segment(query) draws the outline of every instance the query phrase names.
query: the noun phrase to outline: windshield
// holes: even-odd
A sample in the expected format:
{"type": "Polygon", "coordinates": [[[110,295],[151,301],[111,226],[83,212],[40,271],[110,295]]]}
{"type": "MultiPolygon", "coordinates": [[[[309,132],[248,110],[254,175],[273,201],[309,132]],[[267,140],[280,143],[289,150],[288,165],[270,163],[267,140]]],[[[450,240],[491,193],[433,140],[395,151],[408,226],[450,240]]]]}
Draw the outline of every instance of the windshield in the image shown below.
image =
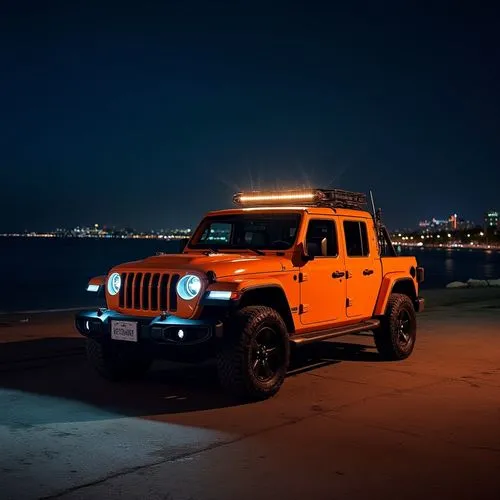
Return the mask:
{"type": "Polygon", "coordinates": [[[241,249],[252,249],[285,250],[291,248],[295,241],[300,221],[300,214],[254,214],[246,213],[230,215],[209,217],[203,221],[189,245],[193,249],[210,249],[214,250],[241,249]]]}

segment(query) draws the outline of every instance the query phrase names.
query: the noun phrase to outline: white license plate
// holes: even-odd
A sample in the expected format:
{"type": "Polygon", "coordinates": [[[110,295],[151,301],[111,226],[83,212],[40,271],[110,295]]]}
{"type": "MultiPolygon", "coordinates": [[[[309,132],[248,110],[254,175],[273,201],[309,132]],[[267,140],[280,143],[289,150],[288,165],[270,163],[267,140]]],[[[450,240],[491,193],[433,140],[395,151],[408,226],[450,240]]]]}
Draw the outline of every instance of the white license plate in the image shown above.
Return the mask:
{"type": "Polygon", "coordinates": [[[111,338],[115,340],[127,341],[134,342],[138,342],[137,327],[137,322],[125,321],[111,321],[111,338]]]}

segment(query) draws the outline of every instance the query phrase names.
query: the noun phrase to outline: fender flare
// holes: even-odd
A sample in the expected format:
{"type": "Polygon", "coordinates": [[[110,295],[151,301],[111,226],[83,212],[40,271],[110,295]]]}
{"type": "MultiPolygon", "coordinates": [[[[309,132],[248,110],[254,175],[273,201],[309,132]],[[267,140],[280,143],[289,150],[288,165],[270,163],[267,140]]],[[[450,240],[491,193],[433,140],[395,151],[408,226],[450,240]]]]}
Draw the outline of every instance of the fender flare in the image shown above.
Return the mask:
{"type": "Polygon", "coordinates": [[[376,304],[373,312],[373,316],[381,316],[385,314],[386,309],[389,298],[396,284],[406,282],[411,284],[415,297],[412,297],[412,300],[415,300],[417,295],[414,280],[405,273],[396,272],[394,273],[390,273],[384,276],[379,292],[376,304]]]}
{"type": "Polygon", "coordinates": [[[91,285],[104,286],[106,282],[106,276],[105,275],[93,277],[89,280],[88,284],[91,285]]]}
{"type": "Polygon", "coordinates": [[[224,290],[230,290],[239,295],[238,302],[245,293],[261,288],[276,288],[280,290],[288,301],[285,291],[280,281],[276,279],[267,279],[263,280],[250,278],[245,280],[239,281],[230,280],[226,281],[217,281],[207,287],[207,291],[224,290]]]}
{"type": "Polygon", "coordinates": [[[286,299],[286,294],[281,284],[276,279],[276,282],[272,281],[268,281],[259,283],[249,283],[248,285],[244,285],[238,288],[239,293],[240,293],[242,297],[245,293],[255,290],[260,289],[278,289],[284,296],[286,299]]]}
{"type": "Polygon", "coordinates": [[[105,290],[106,276],[96,276],[98,277],[93,277],[88,281],[87,288],[86,287],[87,292],[97,293],[99,297],[100,296],[104,296],[105,290]]]}
{"type": "MultiPolygon", "coordinates": [[[[240,296],[236,302],[237,307],[241,305],[241,303],[245,301],[245,297],[249,297],[252,292],[256,292],[260,289],[264,290],[271,290],[276,293],[277,292],[281,296],[280,304],[276,304],[276,309],[281,315],[289,332],[292,333],[295,331],[295,327],[292,314],[292,310],[288,298],[284,289],[280,282],[277,280],[268,280],[260,282],[255,281],[255,282],[244,284],[242,283],[243,286],[239,287],[240,296]]],[[[269,305],[264,301],[263,305],[269,305]]]]}

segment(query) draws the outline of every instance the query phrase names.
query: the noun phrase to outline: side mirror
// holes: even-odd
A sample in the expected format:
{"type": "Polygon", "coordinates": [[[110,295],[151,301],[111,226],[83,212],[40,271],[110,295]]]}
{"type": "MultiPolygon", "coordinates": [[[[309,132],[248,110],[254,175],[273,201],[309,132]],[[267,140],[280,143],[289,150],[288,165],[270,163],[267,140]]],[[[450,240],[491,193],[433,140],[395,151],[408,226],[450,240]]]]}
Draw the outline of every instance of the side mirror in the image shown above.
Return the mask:
{"type": "Polygon", "coordinates": [[[313,254],[309,254],[307,249],[307,245],[301,242],[298,246],[299,251],[300,255],[302,261],[307,262],[315,259],[313,254]]]}

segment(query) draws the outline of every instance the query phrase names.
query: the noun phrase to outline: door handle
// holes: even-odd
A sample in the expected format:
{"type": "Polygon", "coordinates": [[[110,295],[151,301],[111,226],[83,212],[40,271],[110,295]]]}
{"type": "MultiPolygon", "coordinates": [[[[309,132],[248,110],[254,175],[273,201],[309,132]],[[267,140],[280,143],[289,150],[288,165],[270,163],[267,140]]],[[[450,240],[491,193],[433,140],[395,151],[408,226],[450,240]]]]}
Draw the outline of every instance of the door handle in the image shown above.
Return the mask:
{"type": "Polygon", "coordinates": [[[344,272],[340,271],[336,271],[332,273],[332,278],[340,278],[344,276],[345,274],[344,272]]]}
{"type": "Polygon", "coordinates": [[[366,269],[363,271],[363,275],[367,276],[373,274],[374,271],[371,269],[366,269]]]}

